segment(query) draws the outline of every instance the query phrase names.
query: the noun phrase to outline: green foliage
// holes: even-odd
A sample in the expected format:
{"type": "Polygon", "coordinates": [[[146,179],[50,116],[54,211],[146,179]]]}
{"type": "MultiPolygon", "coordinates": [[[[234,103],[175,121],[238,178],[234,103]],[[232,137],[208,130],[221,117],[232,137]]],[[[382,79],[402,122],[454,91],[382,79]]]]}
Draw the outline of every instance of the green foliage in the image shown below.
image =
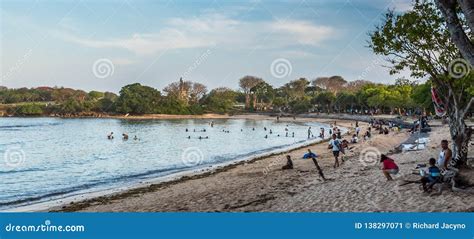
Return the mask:
{"type": "Polygon", "coordinates": [[[313,106],[310,101],[309,97],[305,97],[303,98],[289,102],[289,106],[291,107],[293,113],[305,113],[309,111],[313,106]]]}
{"type": "Polygon", "coordinates": [[[151,87],[147,86],[143,86],[139,83],[135,83],[122,87],[119,98],[117,99],[116,106],[116,110],[121,113],[142,114],[147,114],[156,113],[161,99],[161,95],[159,91],[151,87]]]}
{"type": "Polygon", "coordinates": [[[206,106],[206,110],[211,112],[222,113],[229,113],[233,108],[237,94],[233,90],[226,88],[218,88],[213,90],[209,93],[209,94],[204,100],[206,106]]]}
{"type": "Polygon", "coordinates": [[[27,104],[22,104],[15,107],[10,108],[8,111],[8,113],[19,116],[38,116],[43,114],[44,112],[44,108],[45,108],[44,104],[32,103],[25,103],[27,104]]]}

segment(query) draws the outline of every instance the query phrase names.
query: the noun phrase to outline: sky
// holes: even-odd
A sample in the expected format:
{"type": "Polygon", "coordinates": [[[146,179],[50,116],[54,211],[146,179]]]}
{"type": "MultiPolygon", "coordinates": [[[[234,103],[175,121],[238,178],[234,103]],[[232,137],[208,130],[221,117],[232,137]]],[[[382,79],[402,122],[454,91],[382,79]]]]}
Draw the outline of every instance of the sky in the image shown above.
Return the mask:
{"type": "Polygon", "coordinates": [[[118,92],[122,86],[137,82],[160,89],[182,77],[187,80],[203,83],[210,89],[223,86],[238,89],[238,79],[246,75],[258,76],[276,87],[301,77],[311,80],[317,77],[339,75],[349,81],[361,79],[384,83],[393,83],[400,75],[390,76],[383,58],[374,55],[368,47],[369,33],[380,22],[388,8],[401,12],[410,10],[410,0],[297,0],[277,1],[273,0],[225,1],[194,0],[190,1],[166,0],[159,1],[105,0],[50,1],[18,0],[0,0],[0,38],[1,72],[0,84],[10,88],[48,86],[61,86],[82,89],[118,92]]]}

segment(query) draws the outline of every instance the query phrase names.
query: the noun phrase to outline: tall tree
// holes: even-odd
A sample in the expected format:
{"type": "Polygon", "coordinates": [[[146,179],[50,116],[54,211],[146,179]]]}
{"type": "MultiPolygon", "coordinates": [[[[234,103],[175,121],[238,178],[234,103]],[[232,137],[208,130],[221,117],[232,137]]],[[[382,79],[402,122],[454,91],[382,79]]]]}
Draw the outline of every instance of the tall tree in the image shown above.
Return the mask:
{"type": "Polygon", "coordinates": [[[474,72],[468,70],[472,67],[452,69],[453,63],[457,62],[461,56],[460,52],[450,38],[450,33],[444,25],[445,20],[432,1],[415,1],[413,9],[398,16],[391,11],[387,12],[383,24],[377,27],[370,35],[371,39],[370,46],[376,54],[387,56],[391,67],[390,73],[394,74],[406,69],[410,70],[411,76],[420,78],[426,76],[431,78],[434,86],[438,88],[441,97],[447,109],[447,113],[450,120],[450,131],[452,139],[455,158],[453,164],[466,162],[468,146],[472,131],[465,123],[465,117],[470,110],[474,99],[467,89],[474,83],[474,72]]]}
{"type": "Polygon", "coordinates": [[[250,97],[251,89],[257,85],[261,82],[263,82],[264,81],[260,78],[253,76],[245,76],[239,80],[239,85],[242,89],[245,95],[245,108],[250,108],[250,97]]]}
{"type": "Polygon", "coordinates": [[[338,76],[332,76],[330,77],[319,77],[312,81],[313,86],[316,86],[326,90],[330,91],[335,94],[336,94],[344,88],[347,83],[348,82],[342,78],[344,77],[338,76]]]}

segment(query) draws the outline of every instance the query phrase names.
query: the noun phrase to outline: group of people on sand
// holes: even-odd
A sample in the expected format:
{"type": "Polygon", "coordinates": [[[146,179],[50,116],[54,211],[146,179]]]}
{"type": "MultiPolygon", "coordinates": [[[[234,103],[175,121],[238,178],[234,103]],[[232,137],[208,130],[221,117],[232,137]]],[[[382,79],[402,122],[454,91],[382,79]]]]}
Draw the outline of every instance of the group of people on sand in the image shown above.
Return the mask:
{"type": "MultiPolygon", "coordinates": [[[[357,140],[351,140],[351,142],[342,138],[342,134],[340,129],[336,125],[335,121],[333,126],[332,124],[328,132],[332,135],[328,145],[328,149],[330,149],[334,157],[334,168],[338,168],[344,159],[341,154],[346,154],[345,149],[349,150],[353,148],[348,146],[351,143],[357,143],[357,140]],[[342,161],[341,163],[339,159],[342,161]]],[[[307,153],[303,155],[302,159],[311,159],[315,165],[317,169],[318,173],[323,180],[326,180],[322,170],[317,161],[318,156],[309,149],[307,153]]],[[[287,155],[287,163],[281,168],[284,170],[293,169],[294,165],[290,155],[287,155]]],[[[325,129],[321,127],[321,132],[319,137],[324,139],[325,129]]],[[[308,129],[308,137],[313,137],[311,131],[311,126],[308,129]]],[[[358,128],[358,122],[356,122],[357,126],[358,128]]]]}
{"type": "MultiPolygon", "coordinates": [[[[421,164],[416,167],[419,168],[419,173],[421,177],[421,182],[423,191],[427,192],[431,190],[436,183],[440,183],[442,180],[442,172],[446,172],[449,168],[449,163],[452,158],[452,152],[448,144],[448,140],[441,140],[441,150],[438,156],[438,159],[433,158],[433,157],[428,160],[428,164],[421,164]]],[[[399,170],[398,166],[393,159],[387,156],[382,154],[381,159],[382,166],[382,170],[384,175],[389,182],[394,179],[390,176],[398,174],[399,170]]]]}
{"type": "MultiPolygon", "coordinates": [[[[111,133],[107,135],[107,138],[110,140],[114,139],[114,134],[112,131],[111,133]]],[[[122,134],[122,138],[123,140],[127,140],[129,139],[129,135],[125,133],[122,134]]],[[[135,140],[139,140],[137,136],[135,134],[134,139],[135,140]]]]}
{"type": "MultiPolygon", "coordinates": [[[[441,140],[441,151],[439,154],[438,159],[430,158],[426,164],[418,165],[421,178],[420,182],[424,191],[430,191],[435,184],[441,182],[442,172],[449,170],[449,162],[452,158],[452,153],[447,140],[441,140]]],[[[345,149],[352,149],[348,144],[353,144],[358,142],[358,137],[360,133],[361,129],[358,122],[356,122],[355,131],[350,142],[341,138],[340,131],[335,126],[330,129],[330,133],[332,133],[332,137],[329,142],[328,147],[332,152],[334,159],[334,168],[339,167],[344,160],[342,156],[345,155],[345,149]]],[[[400,169],[394,159],[384,154],[381,154],[380,159],[381,169],[388,182],[393,180],[392,175],[398,174],[400,169]]],[[[324,181],[326,179],[316,159],[318,156],[309,149],[308,152],[301,158],[308,159],[312,159],[317,169],[319,174],[324,181]]],[[[367,132],[364,136],[370,138],[371,131],[371,127],[374,127],[380,131],[382,130],[384,135],[388,129],[380,122],[378,122],[369,125],[367,132]]],[[[290,155],[286,155],[287,163],[282,168],[282,170],[293,169],[294,165],[290,155]]],[[[322,129],[320,136],[325,134],[322,129]]],[[[392,125],[390,127],[396,127],[398,126],[392,125]]]]}

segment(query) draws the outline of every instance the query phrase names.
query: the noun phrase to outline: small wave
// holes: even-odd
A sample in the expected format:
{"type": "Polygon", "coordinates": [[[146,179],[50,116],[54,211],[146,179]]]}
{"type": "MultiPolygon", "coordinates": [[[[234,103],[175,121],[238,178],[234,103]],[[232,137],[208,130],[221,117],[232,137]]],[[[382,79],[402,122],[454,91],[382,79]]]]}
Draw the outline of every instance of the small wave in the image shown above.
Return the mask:
{"type": "Polygon", "coordinates": [[[23,128],[37,127],[50,126],[54,126],[62,124],[60,123],[43,123],[41,124],[35,124],[17,125],[4,125],[0,126],[0,129],[4,129],[4,130],[8,129],[23,128]]]}
{"type": "MultiPolygon", "coordinates": [[[[150,177],[154,176],[158,174],[167,172],[172,173],[187,168],[185,167],[176,167],[169,169],[151,170],[146,172],[128,175],[121,176],[104,180],[96,180],[86,184],[81,185],[63,189],[40,195],[36,196],[31,196],[20,199],[8,201],[0,201],[0,207],[6,207],[23,205],[27,205],[33,203],[39,202],[46,199],[50,199],[56,197],[64,196],[68,195],[99,186],[104,186],[108,184],[118,183],[126,181],[128,179],[141,179],[150,177]]],[[[9,171],[12,172],[21,172],[19,171],[9,171]]]]}
{"type": "Polygon", "coordinates": [[[11,174],[27,172],[37,172],[46,171],[45,169],[35,168],[32,168],[28,169],[16,170],[0,171],[0,174],[11,174]]]}

